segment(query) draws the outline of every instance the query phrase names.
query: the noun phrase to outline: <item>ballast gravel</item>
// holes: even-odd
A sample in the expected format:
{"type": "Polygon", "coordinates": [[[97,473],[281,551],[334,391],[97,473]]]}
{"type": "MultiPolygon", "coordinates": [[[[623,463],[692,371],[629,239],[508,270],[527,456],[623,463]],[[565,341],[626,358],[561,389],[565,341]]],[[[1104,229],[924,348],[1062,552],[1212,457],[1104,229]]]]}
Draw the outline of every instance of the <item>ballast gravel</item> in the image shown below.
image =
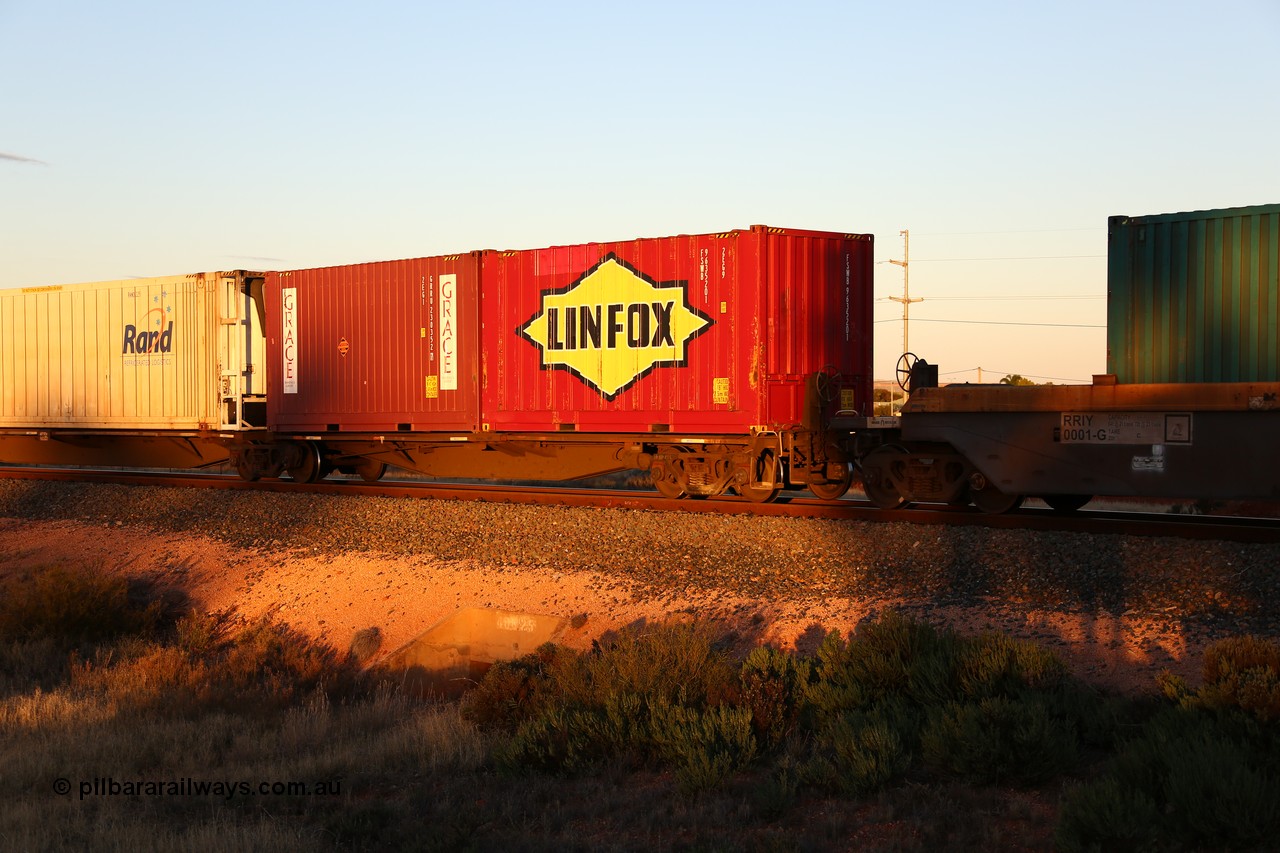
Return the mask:
{"type": "Polygon", "coordinates": [[[0,517],[14,520],[71,522],[98,528],[151,530],[160,535],[209,538],[268,562],[366,557],[415,564],[430,561],[448,565],[458,580],[483,569],[488,584],[495,577],[545,580],[592,572],[603,598],[596,608],[645,603],[657,618],[672,610],[722,616],[730,611],[757,622],[782,607],[804,618],[822,618],[843,602],[859,602],[864,613],[888,606],[960,628],[1013,630],[1038,639],[1062,634],[1053,625],[1110,626],[1098,642],[1118,643],[1127,623],[1139,633],[1174,632],[1181,640],[1163,649],[1240,633],[1280,637],[1279,545],[959,527],[445,501],[0,480],[0,517]]]}

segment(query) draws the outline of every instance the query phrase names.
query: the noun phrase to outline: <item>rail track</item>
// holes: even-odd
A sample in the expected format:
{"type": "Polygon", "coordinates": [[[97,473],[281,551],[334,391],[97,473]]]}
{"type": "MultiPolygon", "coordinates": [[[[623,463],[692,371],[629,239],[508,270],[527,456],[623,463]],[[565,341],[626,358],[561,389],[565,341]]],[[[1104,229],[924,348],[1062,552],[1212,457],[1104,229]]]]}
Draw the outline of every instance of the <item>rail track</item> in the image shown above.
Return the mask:
{"type": "Polygon", "coordinates": [[[245,481],[231,474],[157,472],[29,467],[0,467],[0,478],[137,485],[147,487],[198,488],[339,495],[359,495],[409,499],[458,500],[503,503],[619,508],[659,511],[730,514],[948,526],[978,526],[1001,529],[1186,538],[1258,543],[1280,543],[1280,518],[1186,514],[1103,509],[1083,510],[1068,514],[1028,505],[1008,514],[990,515],[973,508],[927,505],[887,511],[853,496],[834,501],[817,500],[802,493],[784,494],[775,503],[762,504],[735,497],[673,500],[648,490],[476,484],[390,480],[370,484],[358,479],[332,479],[310,485],[286,480],[245,481]]]}

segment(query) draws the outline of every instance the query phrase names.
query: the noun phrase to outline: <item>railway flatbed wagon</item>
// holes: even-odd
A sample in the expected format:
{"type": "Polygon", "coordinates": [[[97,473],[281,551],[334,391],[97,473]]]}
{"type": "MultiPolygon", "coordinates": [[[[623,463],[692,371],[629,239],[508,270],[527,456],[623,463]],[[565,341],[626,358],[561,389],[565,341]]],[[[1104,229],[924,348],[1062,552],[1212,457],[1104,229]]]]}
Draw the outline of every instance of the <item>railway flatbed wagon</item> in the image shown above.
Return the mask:
{"type": "Polygon", "coordinates": [[[1108,221],[1108,374],[1097,375],[1091,385],[1037,386],[936,385],[936,371],[911,369],[913,388],[894,439],[860,460],[867,495],[884,507],[915,501],[973,502],[985,511],[1000,512],[1016,507],[1025,495],[1040,497],[1058,510],[1078,509],[1095,496],[1254,500],[1280,500],[1280,244],[1280,204],[1131,217],[1113,216],[1108,221]]]}
{"type": "Polygon", "coordinates": [[[1236,500],[1277,500],[1280,494],[1280,383],[1182,383],[1118,384],[1106,374],[1090,385],[1062,386],[955,385],[915,389],[903,411],[900,441],[876,450],[862,461],[869,496],[886,507],[910,500],[953,501],[966,497],[983,509],[997,513],[1015,507],[1024,496],[1037,496],[1059,510],[1077,509],[1095,496],[1236,500]]]}
{"type": "Polygon", "coordinates": [[[810,485],[817,493],[842,494],[852,478],[852,456],[827,429],[837,416],[871,408],[872,237],[756,226],[739,231],[471,254],[266,274],[269,436],[241,436],[234,453],[242,474],[251,478],[282,472],[310,481],[336,468],[376,480],[388,464],[442,477],[563,480],[630,468],[649,468],[659,488],[670,496],[721,494],[730,489],[766,501],[787,485],[810,485]]]}

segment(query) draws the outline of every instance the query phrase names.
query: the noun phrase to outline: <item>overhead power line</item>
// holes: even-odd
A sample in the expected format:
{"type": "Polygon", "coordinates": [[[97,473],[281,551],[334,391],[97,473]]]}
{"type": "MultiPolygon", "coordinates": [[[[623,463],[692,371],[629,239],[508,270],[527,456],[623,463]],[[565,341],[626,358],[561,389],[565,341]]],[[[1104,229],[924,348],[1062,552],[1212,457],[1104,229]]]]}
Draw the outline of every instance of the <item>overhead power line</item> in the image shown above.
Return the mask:
{"type": "MultiPolygon", "coordinates": [[[[1077,328],[1106,329],[1105,324],[1071,324],[997,321],[955,320],[916,318],[914,322],[925,322],[953,324],[999,325],[1006,326],[1040,327],[1077,328]]],[[[888,319],[872,321],[876,324],[897,321],[888,319]]]]}
{"type": "Polygon", "coordinates": [[[923,236],[958,236],[1000,234],[1042,233],[1093,232],[1105,232],[1106,228],[1101,226],[1085,227],[1052,228],[1040,229],[1025,229],[955,232],[923,232],[923,236]]]}
{"type": "MultiPolygon", "coordinates": [[[[1095,259],[1106,258],[1107,254],[1091,254],[1087,255],[1028,256],[1009,256],[975,257],[929,258],[916,258],[911,262],[961,262],[984,261],[1003,261],[1077,259],[1095,259]]],[[[879,261],[876,263],[893,263],[893,261],[879,261]]]]}
{"type": "Polygon", "coordinates": [[[1037,379],[1060,382],[1075,382],[1087,384],[1092,380],[1085,379],[1047,376],[1021,373],[981,367],[977,367],[962,370],[940,373],[939,376],[953,376],[961,374],[977,372],[981,382],[981,377],[984,372],[989,374],[1005,376],[1019,375],[1029,379],[1037,379]]]}
{"type": "MultiPolygon", "coordinates": [[[[1105,294],[1091,295],[1067,295],[1013,295],[1001,296],[997,295],[981,296],[952,296],[928,297],[929,301],[1018,301],[1027,300],[1031,301],[1040,300],[1093,300],[1106,298],[1105,294]]],[[[893,297],[879,297],[876,301],[898,301],[893,297]]]]}

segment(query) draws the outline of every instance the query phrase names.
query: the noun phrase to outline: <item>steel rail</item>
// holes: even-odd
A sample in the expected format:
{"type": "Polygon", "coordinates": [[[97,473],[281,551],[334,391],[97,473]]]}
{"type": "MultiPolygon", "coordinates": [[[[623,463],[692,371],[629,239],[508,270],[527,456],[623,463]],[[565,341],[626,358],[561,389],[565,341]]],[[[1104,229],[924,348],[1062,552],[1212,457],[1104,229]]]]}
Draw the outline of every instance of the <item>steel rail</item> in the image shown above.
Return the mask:
{"type": "Polygon", "coordinates": [[[333,479],[311,484],[275,479],[248,482],[229,474],[159,472],[0,466],[0,478],[137,485],[154,487],[203,488],[329,495],[354,495],[409,499],[466,500],[503,503],[731,514],[924,525],[975,526],[999,529],[1202,539],[1260,543],[1280,543],[1280,519],[1103,510],[1083,510],[1067,514],[1029,507],[994,516],[970,507],[923,505],[893,510],[879,509],[867,501],[848,498],[830,502],[787,492],[774,503],[760,504],[738,497],[672,500],[647,490],[620,490],[559,486],[530,486],[385,480],[370,484],[357,479],[333,479]]]}

